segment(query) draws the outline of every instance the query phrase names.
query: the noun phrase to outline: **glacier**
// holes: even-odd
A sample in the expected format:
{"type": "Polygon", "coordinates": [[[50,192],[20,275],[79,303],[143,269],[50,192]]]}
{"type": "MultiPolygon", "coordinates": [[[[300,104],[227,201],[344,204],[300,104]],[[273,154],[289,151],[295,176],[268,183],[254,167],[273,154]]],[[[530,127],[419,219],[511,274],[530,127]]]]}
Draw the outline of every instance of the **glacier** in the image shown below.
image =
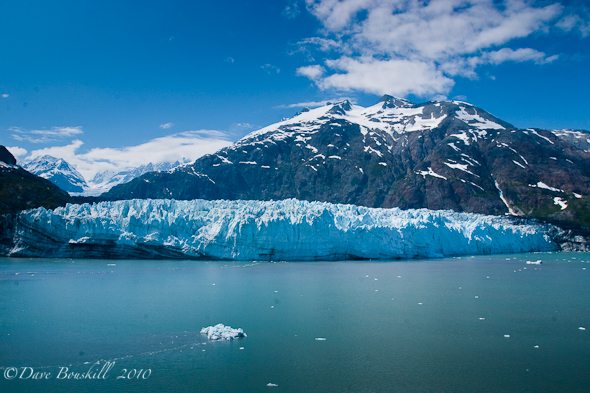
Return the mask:
{"type": "Polygon", "coordinates": [[[411,210],[372,208],[350,205],[303,201],[292,199],[275,201],[183,200],[137,200],[111,201],[88,204],[71,204],[51,210],[40,208],[24,211],[18,215],[8,255],[18,257],[125,258],[179,258],[198,259],[298,261],[328,260],[424,258],[480,254],[549,251],[560,249],[550,234],[552,227],[514,218],[422,209],[411,210]]]}

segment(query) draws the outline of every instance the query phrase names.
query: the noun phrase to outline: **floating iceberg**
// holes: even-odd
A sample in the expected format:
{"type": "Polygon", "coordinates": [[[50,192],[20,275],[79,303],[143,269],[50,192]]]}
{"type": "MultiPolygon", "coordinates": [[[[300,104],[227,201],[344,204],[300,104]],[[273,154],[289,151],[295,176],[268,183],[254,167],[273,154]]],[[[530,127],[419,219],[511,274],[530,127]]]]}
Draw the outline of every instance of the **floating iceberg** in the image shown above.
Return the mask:
{"type": "Polygon", "coordinates": [[[509,217],[489,216],[448,211],[386,209],[294,200],[264,201],[149,200],[107,201],[93,204],[71,204],[51,210],[40,208],[22,212],[17,218],[13,244],[8,254],[12,256],[103,258],[179,258],[245,260],[293,260],[394,259],[558,250],[558,246],[549,235],[551,227],[509,217]]]}
{"type": "Polygon", "coordinates": [[[200,330],[200,333],[206,335],[209,340],[232,340],[238,338],[242,338],[247,336],[241,328],[235,329],[229,326],[226,326],[222,324],[216,324],[218,325],[205,327],[200,330]]]}

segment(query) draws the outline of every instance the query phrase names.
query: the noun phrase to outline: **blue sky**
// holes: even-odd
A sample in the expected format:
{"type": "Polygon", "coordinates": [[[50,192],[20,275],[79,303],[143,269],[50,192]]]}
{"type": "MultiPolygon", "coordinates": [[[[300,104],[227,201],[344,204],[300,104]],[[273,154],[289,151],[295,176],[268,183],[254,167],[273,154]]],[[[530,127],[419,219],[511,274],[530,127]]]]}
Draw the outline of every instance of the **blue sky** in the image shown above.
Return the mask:
{"type": "MultiPolygon", "coordinates": [[[[125,148],[190,130],[218,130],[226,136],[213,135],[214,141],[235,139],[253,129],[279,120],[297,111],[291,104],[349,96],[361,104],[372,104],[381,93],[389,92],[418,101],[444,97],[463,99],[473,103],[518,126],[590,129],[590,73],[590,12],[583,1],[490,1],[441,0],[437,2],[378,0],[157,1],[61,1],[4,0],[0,7],[0,144],[21,148],[22,157],[36,150],[78,142],[75,155],[101,148],[125,148]]],[[[199,143],[205,143],[209,135],[201,133],[199,143]]]]}

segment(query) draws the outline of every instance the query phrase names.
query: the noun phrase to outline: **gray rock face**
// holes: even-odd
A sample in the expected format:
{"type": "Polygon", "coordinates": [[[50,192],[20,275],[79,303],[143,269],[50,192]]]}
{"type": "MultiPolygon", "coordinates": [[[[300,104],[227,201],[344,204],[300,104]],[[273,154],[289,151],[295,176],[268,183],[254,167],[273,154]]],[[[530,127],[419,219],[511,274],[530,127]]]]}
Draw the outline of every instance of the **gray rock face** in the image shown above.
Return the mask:
{"type": "Polygon", "coordinates": [[[310,110],[252,133],[231,146],[168,173],[149,173],[102,195],[107,199],[157,198],[194,199],[250,199],[273,200],[292,198],[379,207],[446,209],[487,214],[509,214],[543,219],[567,226],[590,227],[590,152],[575,131],[551,131],[536,129],[519,129],[470,104],[456,101],[432,102],[417,105],[386,95],[379,103],[367,108],[359,107],[346,101],[310,110]]]}

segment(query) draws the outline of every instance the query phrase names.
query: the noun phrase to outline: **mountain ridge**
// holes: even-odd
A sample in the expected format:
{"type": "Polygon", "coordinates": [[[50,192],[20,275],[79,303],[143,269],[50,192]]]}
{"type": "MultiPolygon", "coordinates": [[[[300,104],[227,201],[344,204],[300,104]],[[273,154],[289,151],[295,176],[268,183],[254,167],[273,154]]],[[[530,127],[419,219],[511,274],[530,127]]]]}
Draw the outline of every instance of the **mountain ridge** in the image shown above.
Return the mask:
{"type": "Polygon", "coordinates": [[[90,180],[86,180],[84,177],[74,166],[64,159],[48,155],[45,155],[24,161],[22,168],[38,176],[45,178],[73,196],[79,197],[90,196],[88,197],[96,196],[107,191],[114,186],[120,184],[125,183],[148,172],[167,171],[187,163],[184,161],[149,163],[135,167],[109,171],[101,171],[97,173],[90,180]]]}
{"type": "Polygon", "coordinates": [[[589,206],[590,184],[590,150],[583,147],[584,140],[574,131],[551,131],[534,128],[520,129],[480,108],[461,101],[433,101],[417,104],[385,95],[380,101],[370,107],[362,107],[346,100],[308,110],[248,134],[231,146],[197,159],[194,163],[165,173],[148,173],[125,184],[117,186],[100,197],[106,199],[158,198],[193,199],[256,199],[271,200],[292,198],[354,204],[372,207],[387,207],[444,209],[497,215],[512,214],[566,224],[590,226],[589,206]]]}

